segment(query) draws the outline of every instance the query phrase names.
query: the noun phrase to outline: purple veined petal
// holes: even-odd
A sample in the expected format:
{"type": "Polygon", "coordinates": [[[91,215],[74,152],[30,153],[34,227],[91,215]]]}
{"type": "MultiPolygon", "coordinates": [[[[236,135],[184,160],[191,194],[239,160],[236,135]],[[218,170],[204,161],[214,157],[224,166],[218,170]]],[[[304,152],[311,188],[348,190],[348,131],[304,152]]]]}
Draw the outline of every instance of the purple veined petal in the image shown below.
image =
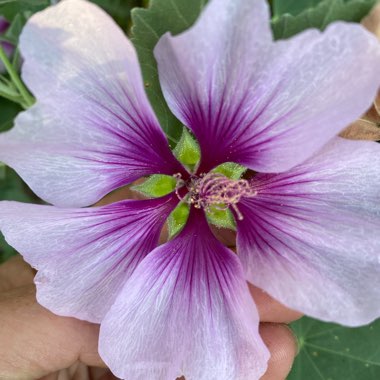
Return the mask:
{"type": "Polygon", "coordinates": [[[38,302],[56,314],[66,316],[71,316],[93,322],[100,322],[109,309],[124,284],[144,257],[157,246],[160,232],[169,214],[178,202],[177,196],[170,195],[162,198],[136,201],[128,200],[100,207],[81,209],[63,209],[52,206],[33,205],[14,202],[0,202],[0,228],[8,243],[20,252],[26,261],[38,270],[36,280],[38,302]]]}
{"type": "Polygon", "coordinates": [[[183,374],[187,379],[207,380],[211,379],[226,380],[236,379],[245,380],[258,380],[265,371],[269,353],[258,333],[259,318],[254,304],[248,290],[240,263],[237,257],[214,237],[208,226],[202,211],[192,209],[188,222],[178,237],[157,248],[144,259],[125,286],[101,325],[99,349],[100,354],[115,375],[123,379],[134,380],[153,378],[157,380],[172,380],[183,374]]]}
{"type": "Polygon", "coordinates": [[[314,29],[306,31],[288,40],[273,42],[270,31],[268,7],[265,0],[211,0],[195,25],[178,36],[164,35],[157,44],[155,51],[163,93],[171,109],[178,118],[193,131],[201,145],[202,157],[200,171],[207,172],[210,168],[227,161],[237,162],[259,172],[280,172],[285,171],[309,158],[340,131],[363,114],[371,104],[379,86],[380,45],[376,38],[359,25],[340,22],[334,23],[322,33],[314,29]]]}
{"type": "Polygon", "coordinates": [[[320,153],[289,172],[278,174],[259,174],[252,180],[252,186],[258,193],[256,197],[243,199],[239,205],[240,212],[244,215],[244,219],[238,223],[237,248],[249,281],[263,289],[285,305],[319,319],[355,326],[368,323],[380,316],[380,294],[379,290],[380,268],[380,197],[379,188],[380,146],[372,142],[349,141],[338,138],[326,146],[320,153]]]}
{"type": "Polygon", "coordinates": [[[20,49],[25,60],[22,72],[23,79],[37,99],[37,104],[17,118],[14,129],[0,136],[0,160],[13,167],[39,196],[48,202],[59,206],[78,207],[92,204],[114,189],[129,183],[142,176],[156,173],[171,174],[182,171],[182,167],[171,153],[165,136],[158,123],[145,94],[140,70],[135,50],[130,42],[109,16],[94,4],[81,0],[66,0],[32,16],[23,30],[20,40],[20,49]]]}

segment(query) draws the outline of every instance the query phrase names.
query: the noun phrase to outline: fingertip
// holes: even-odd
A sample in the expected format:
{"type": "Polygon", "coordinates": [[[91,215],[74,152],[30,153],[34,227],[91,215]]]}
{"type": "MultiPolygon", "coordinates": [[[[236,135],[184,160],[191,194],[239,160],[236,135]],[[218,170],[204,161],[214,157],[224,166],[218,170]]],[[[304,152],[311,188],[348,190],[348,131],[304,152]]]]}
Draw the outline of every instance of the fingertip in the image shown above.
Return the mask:
{"type": "Polygon", "coordinates": [[[33,280],[35,273],[31,267],[24,261],[21,255],[16,255],[8,260],[0,266],[0,292],[4,292],[12,289],[28,285],[33,284],[33,280]]]}
{"type": "Polygon", "coordinates": [[[303,314],[297,311],[290,309],[271,297],[270,295],[261,289],[251,284],[248,284],[250,292],[255,301],[258,310],[260,321],[264,322],[283,323],[289,323],[301,318],[303,314]]]}
{"type": "Polygon", "coordinates": [[[298,345],[297,340],[293,332],[287,325],[268,323],[264,323],[260,325],[260,333],[262,338],[270,351],[271,356],[268,365],[267,371],[261,380],[285,380],[290,372],[296,355],[298,351],[298,345]]]}
{"type": "Polygon", "coordinates": [[[50,312],[36,302],[34,286],[19,288],[1,294],[0,301],[0,333],[4,347],[0,346],[0,355],[5,361],[9,361],[9,368],[1,368],[7,373],[11,373],[21,380],[26,372],[31,377],[38,378],[70,366],[79,360],[88,365],[101,367],[105,366],[97,351],[99,329],[98,325],[68,317],[60,317],[50,312]]]}

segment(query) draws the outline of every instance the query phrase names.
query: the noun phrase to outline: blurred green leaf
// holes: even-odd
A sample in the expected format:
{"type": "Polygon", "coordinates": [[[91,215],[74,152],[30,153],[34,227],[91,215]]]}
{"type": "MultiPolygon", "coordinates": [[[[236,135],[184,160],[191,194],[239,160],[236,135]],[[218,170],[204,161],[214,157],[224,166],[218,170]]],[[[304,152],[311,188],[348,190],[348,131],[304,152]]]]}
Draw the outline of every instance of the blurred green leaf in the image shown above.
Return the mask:
{"type": "Polygon", "coordinates": [[[10,21],[11,21],[15,18],[17,14],[24,12],[34,13],[45,8],[50,5],[50,0],[0,0],[0,14],[10,21]]]}
{"type": "MultiPolygon", "coordinates": [[[[50,0],[0,0],[0,15],[5,17],[10,23],[10,25],[4,34],[1,35],[1,40],[8,42],[14,45],[15,49],[13,60],[5,55],[1,60],[3,61],[6,59],[10,61],[10,66],[12,70],[11,76],[13,84],[6,83],[6,79],[2,74],[0,84],[0,96],[20,105],[26,109],[32,102],[32,96],[29,103],[24,95],[29,94],[18,75],[20,64],[19,53],[17,47],[20,34],[28,18],[34,13],[50,5],[50,0]],[[15,78],[19,79],[16,82],[15,78]]],[[[0,132],[9,128],[12,124],[12,120],[15,115],[7,116],[2,115],[9,113],[0,101],[0,132]]],[[[11,112],[16,109],[21,109],[18,107],[10,106],[11,112]]],[[[8,66],[6,75],[11,74],[8,66]]],[[[7,67],[5,61],[4,66],[7,67]]]]}
{"type": "Polygon", "coordinates": [[[142,6],[142,0],[92,0],[90,1],[98,5],[104,9],[107,13],[111,15],[113,19],[117,22],[122,29],[126,32],[129,30],[131,23],[131,9],[135,7],[142,6]]]}
{"type": "Polygon", "coordinates": [[[36,198],[31,191],[18,175],[17,175],[15,171],[8,167],[2,169],[6,173],[0,179],[0,201],[7,200],[17,201],[22,202],[35,202],[36,198]]]}
{"type": "Polygon", "coordinates": [[[13,19],[10,24],[10,25],[5,33],[5,37],[16,46],[18,42],[18,39],[23,27],[24,26],[27,19],[25,15],[21,13],[18,13],[13,19]]]}
{"type": "MultiPolygon", "coordinates": [[[[6,200],[10,200],[29,203],[30,202],[35,202],[36,198],[16,173],[16,172],[9,168],[3,165],[1,166],[0,187],[0,201],[6,200]]],[[[6,243],[2,235],[0,233],[0,263],[3,262],[13,255],[16,254],[15,250],[6,243]]]]}
{"type": "Polygon", "coordinates": [[[286,380],[376,380],[380,379],[380,320],[376,321],[370,325],[358,328],[347,328],[333,324],[320,322],[310,318],[305,317],[291,325],[298,338],[300,350],[293,367],[292,371],[286,380]]]}
{"type": "Polygon", "coordinates": [[[17,252],[10,246],[6,243],[4,236],[3,236],[0,231],[0,264],[6,261],[13,256],[17,254],[17,252]]]}
{"type": "Polygon", "coordinates": [[[9,81],[4,77],[0,75],[0,96],[1,96],[7,99],[20,104],[23,102],[23,99],[15,87],[12,82],[9,81]]]}
{"type": "Polygon", "coordinates": [[[296,15],[309,8],[315,7],[322,0],[272,0],[273,17],[277,17],[283,14],[288,13],[293,14],[291,15],[296,15]]]}
{"type": "Polygon", "coordinates": [[[272,27],[275,39],[283,39],[288,38],[308,28],[317,28],[321,30],[325,29],[327,25],[334,21],[341,20],[353,22],[359,22],[364,16],[368,14],[377,1],[378,0],[350,0],[345,2],[344,0],[322,0],[316,7],[308,9],[295,16],[288,14],[284,14],[272,20],[272,27]]]}
{"type": "MultiPolygon", "coordinates": [[[[23,202],[35,202],[37,199],[17,174],[11,169],[0,163],[0,201],[7,200],[11,200],[23,202]]],[[[12,128],[15,116],[22,110],[19,105],[0,97],[0,133],[12,128]]],[[[16,251],[6,243],[1,233],[0,234],[0,263],[5,261],[12,256],[16,254],[16,251]]]]}
{"type": "Polygon", "coordinates": [[[174,116],[169,109],[163,97],[158,78],[157,67],[155,59],[153,55],[153,50],[160,37],[169,30],[173,34],[177,34],[189,28],[196,20],[204,6],[207,0],[152,0],[148,9],[137,8],[132,10],[132,18],[133,22],[132,33],[132,41],[136,48],[139,58],[142,70],[147,93],[153,107],[164,131],[170,137],[171,143],[177,142],[181,135],[182,129],[182,125],[174,116]]]}
{"type": "Polygon", "coordinates": [[[6,175],[6,165],[0,162],[0,181],[5,179],[6,175]]]}
{"type": "Polygon", "coordinates": [[[3,98],[0,98],[0,132],[6,131],[12,127],[14,119],[21,110],[21,107],[17,104],[3,98]]]}

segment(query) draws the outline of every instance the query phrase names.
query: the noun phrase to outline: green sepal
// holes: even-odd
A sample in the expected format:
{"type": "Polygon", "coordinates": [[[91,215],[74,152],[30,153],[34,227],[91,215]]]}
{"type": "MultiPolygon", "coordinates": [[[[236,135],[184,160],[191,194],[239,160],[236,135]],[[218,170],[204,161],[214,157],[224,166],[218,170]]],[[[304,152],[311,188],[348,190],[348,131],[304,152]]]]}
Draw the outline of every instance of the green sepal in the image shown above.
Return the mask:
{"type": "Polygon", "coordinates": [[[209,209],[211,210],[206,212],[206,215],[209,222],[210,223],[218,227],[225,228],[233,230],[236,230],[236,225],[235,220],[232,213],[229,209],[222,210],[215,208],[217,207],[212,207],[209,209]]]}
{"type": "Polygon", "coordinates": [[[169,239],[170,239],[180,232],[185,225],[189,216],[190,208],[189,204],[185,203],[180,203],[172,212],[169,216],[168,220],[167,221],[168,225],[168,229],[169,239]]]}
{"type": "Polygon", "coordinates": [[[187,129],[184,126],[181,137],[178,143],[173,151],[177,159],[182,163],[192,169],[196,166],[200,159],[201,154],[199,145],[197,142],[187,129]]]}
{"type": "Polygon", "coordinates": [[[161,197],[170,193],[175,190],[176,184],[176,179],[172,176],[157,174],[149,176],[142,184],[133,186],[132,190],[139,192],[145,196],[153,198],[161,197]]]}
{"type": "Polygon", "coordinates": [[[218,166],[214,169],[212,170],[213,172],[222,174],[228,178],[233,180],[237,180],[241,178],[241,177],[247,169],[247,168],[236,163],[231,162],[227,162],[218,166]]]}

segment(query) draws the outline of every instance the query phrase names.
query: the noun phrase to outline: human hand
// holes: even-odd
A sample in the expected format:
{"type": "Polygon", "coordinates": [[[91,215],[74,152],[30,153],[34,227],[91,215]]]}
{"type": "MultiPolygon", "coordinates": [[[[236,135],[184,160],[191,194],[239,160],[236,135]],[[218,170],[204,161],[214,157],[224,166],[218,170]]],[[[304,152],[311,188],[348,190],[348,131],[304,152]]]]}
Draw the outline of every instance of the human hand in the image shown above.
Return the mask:
{"type": "MultiPolygon", "coordinates": [[[[33,280],[34,274],[32,269],[19,257],[15,257],[0,266],[0,380],[29,380],[33,379],[54,380],[112,380],[116,379],[106,368],[97,352],[97,346],[99,326],[72,318],[56,316],[45,309],[36,302],[33,280]]],[[[299,318],[300,314],[286,308],[272,299],[258,288],[249,287],[257,305],[262,323],[260,328],[262,336],[271,353],[271,357],[268,369],[262,380],[284,380],[289,372],[297,350],[293,333],[283,324],[299,318]]]]}

